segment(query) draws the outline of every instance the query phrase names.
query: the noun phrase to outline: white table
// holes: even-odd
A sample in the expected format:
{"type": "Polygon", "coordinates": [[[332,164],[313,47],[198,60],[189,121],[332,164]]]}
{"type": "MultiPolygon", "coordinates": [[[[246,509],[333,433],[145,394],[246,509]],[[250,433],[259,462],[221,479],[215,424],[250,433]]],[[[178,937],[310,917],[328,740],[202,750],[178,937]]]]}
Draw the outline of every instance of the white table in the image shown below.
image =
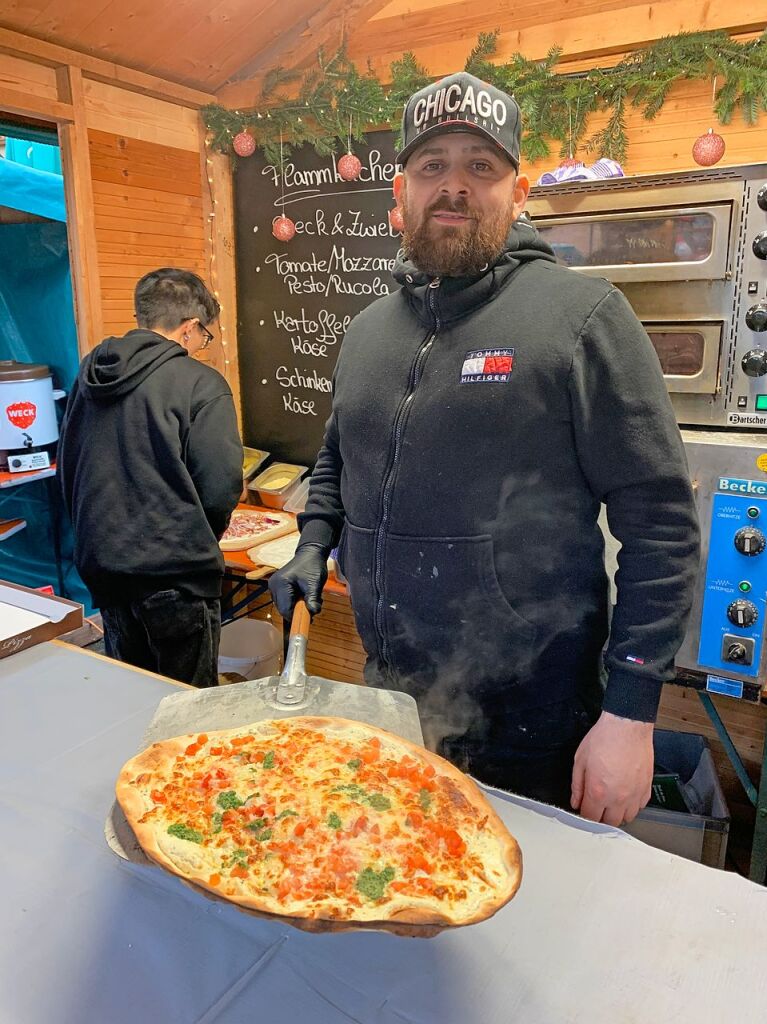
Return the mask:
{"type": "Polygon", "coordinates": [[[48,643],[0,661],[0,829],[3,853],[0,875],[0,1021],[4,1024],[246,1024],[404,1024],[715,1024],[763,1024],[767,1017],[767,891],[747,881],[658,852],[620,833],[526,801],[494,794],[490,797],[521,843],[526,873],[519,895],[491,921],[424,941],[377,933],[313,935],[241,914],[234,908],[206,900],[163,871],[124,863],[109,850],[102,834],[119,768],[138,749],[143,732],[170,683],[63,645],[48,643]]]}

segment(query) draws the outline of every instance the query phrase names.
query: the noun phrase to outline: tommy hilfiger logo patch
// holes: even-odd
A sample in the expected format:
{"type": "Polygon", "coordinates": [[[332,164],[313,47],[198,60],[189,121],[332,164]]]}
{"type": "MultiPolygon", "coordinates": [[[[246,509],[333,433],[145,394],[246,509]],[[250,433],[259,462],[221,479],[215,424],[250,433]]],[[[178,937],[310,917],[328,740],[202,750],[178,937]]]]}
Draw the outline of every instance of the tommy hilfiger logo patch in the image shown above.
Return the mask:
{"type": "Polygon", "coordinates": [[[461,383],[491,382],[508,382],[513,366],[514,348],[500,349],[478,350],[467,353],[462,366],[461,375],[461,383]]]}

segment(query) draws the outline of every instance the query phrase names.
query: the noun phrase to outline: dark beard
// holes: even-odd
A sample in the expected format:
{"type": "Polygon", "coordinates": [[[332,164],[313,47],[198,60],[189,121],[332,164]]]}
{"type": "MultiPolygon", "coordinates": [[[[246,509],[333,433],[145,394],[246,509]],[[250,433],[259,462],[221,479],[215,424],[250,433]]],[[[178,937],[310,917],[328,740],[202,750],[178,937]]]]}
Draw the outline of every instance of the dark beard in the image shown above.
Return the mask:
{"type": "Polygon", "coordinates": [[[413,230],[409,229],[415,219],[407,204],[406,191],[401,196],[404,226],[402,248],[406,257],[421,271],[430,276],[462,277],[478,275],[494,262],[503,250],[514,218],[512,200],[507,208],[490,218],[477,215],[462,198],[451,203],[447,198],[439,200],[425,211],[420,224],[413,230]],[[438,209],[475,217],[468,229],[446,232],[439,238],[433,236],[434,226],[430,218],[438,209]]]}

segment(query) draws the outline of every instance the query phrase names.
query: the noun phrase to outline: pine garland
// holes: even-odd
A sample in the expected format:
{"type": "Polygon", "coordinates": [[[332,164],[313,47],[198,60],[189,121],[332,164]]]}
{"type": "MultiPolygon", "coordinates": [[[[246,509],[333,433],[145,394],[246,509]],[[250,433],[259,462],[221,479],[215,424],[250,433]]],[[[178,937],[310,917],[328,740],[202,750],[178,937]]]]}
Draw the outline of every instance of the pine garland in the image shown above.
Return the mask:
{"type": "MultiPolygon", "coordinates": [[[[580,149],[624,162],[628,146],[625,122],[627,104],[639,109],[649,121],[657,116],[675,83],[686,80],[712,80],[721,84],[715,94],[714,111],[720,123],[729,124],[738,109],[747,124],[755,124],[761,112],[767,112],[767,30],[759,37],[741,44],[722,31],[679,34],[632,53],[615,66],[571,74],[556,74],[562,50],[554,47],[543,60],[529,60],[516,52],[505,64],[493,64],[500,32],[482,33],[467,60],[464,69],[514,95],[523,113],[522,155],[531,162],[550,156],[551,141],[558,142],[560,157],[580,149]],[[587,137],[588,118],[598,110],[609,114],[605,128],[587,137]]],[[[316,66],[301,74],[277,68],[266,77],[257,108],[250,110],[230,110],[213,103],[200,111],[213,149],[229,154],[235,134],[250,130],[269,161],[278,164],[295,146],[310,143],[320,155],[347,151],[352,139],[362,143],[365,131],[377,126],[398,129],[406,98],[432,80],[410,51],[391,65],[390,85],[383,86],[370,66],[363,75],[348,58],[343,47],[329,59],[320,51],[316,66]],[[285,97],[284,86],[300,82],[296,98],[285,97]]]]}

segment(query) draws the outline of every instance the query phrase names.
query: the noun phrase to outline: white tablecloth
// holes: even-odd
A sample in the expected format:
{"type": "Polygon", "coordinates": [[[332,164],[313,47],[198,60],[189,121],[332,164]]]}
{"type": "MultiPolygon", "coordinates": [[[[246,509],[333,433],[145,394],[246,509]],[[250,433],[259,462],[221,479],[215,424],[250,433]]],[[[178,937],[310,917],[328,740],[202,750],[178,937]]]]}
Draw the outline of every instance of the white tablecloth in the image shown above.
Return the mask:
{"type": "Polygon", "coordinates": [[[120,861],[107,847],[103,831],[119,766],[135,753],[154,710],[170,684],[70,648],[47,643],[0,662],[0,833],[2,840],[0,959],[0,1023],[8,1024],[201,1024],[210,1022],[284,1024],[497,1024],[715,1024],[763,1024],[767,1018],[767,889],[656,851],[621,833],[497,793],[490,796],[524,849],[525,875],[519,895],[490,921],[423,941],[382,934],[313,935],[251,917],[197,895],[169,874],[120,861]]]}

